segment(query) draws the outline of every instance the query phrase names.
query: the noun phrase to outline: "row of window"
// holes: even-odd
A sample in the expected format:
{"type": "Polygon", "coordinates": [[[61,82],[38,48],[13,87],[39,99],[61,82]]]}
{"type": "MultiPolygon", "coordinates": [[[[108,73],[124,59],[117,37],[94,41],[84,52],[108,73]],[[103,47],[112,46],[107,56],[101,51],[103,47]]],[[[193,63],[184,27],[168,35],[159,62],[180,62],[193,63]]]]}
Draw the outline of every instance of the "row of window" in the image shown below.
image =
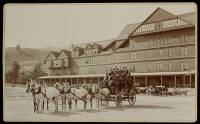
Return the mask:
{"type": "Polygon", "coordinates": [[[146,32],[155,30],[159,29],[158,30],[163,28],[164,29],[169,28],[176,27],[188,24],[188,23],[178,18],[174,18],[176,19],[172,19],[161,21],[156,22],[152,23],[144,24],[139,27],[135,32],[137,33],[142,32],[146,32]]]}
{"type": "MultiPolygon", "coordinates": [[[[107,56],[106,55],[105,61],[106,63],[118,61],[126,61],[127,57],[128,58],[126,54],[113,54],[115,55],[107,56]]],[[[147,53],[148,58],[152,58],[153,56],[154,53],[154,57],[162,57],[163,53],[163,50],[161,49],[157,50],[148,50],[147,53]]],[[[85,58],[85,64],[96,64],[96,58],[94,57],[90,57],[92,58],[85,58]]],[[[188,49],[187,47],[184,47],[180,48],[180,55],[183,56],[187,56],[188,54],[188,49]]],[[[131,62],[132,60],[136,60],[137,59],[137,55],[136,52],[131,52],[130,54],[130,58],[131,62]]],[[[176,48],[169,48],[168,51],[168,57],[172,57],[173,52],[172,50],[176,48]]]]}
{"type": "Polygon", "coordinates": [[[96,63],[96,59],[93,57],[89,58],[86,58],[86,62],[85,60],[86,64],[95,64],[96,63]]]}
{"type": "MultiPolygon", "coordinates": [[[[158,50],[149,50],[148,53],[148,57],[151,58],[154,51],[156,51],[156,57],[161,57],[162,55],[162,51],[164,50],[160,49],[158,50]]],[[[181,56],[185,56],[188,55],[188,48],[187,47],[183,47],[179,50],[181,50],[180,54],[181,56]]],[[[169,48],[168,51],[168,56],[171,57],[172,55],[172,49],[174,48],[169,48]]]]}
{"type": "Polygon", "coordinates": [[[97,48],[95,49],[89,49],[85,50],[85,54],[89,55],[93,55],[98,54],[98,49],[97,48]]]}
{"type": "MultiPolygon", "coordinates": [[[[149,42],[149,46],[150,48],[158,46],[166,45],[169,44],[170,37],[165,37],[167,38],[160,38],[150,39],[149,42]]],[[[180,42],[183,43],[187,41],[187,35],[184,35],[180,36],[180,42]]]]}
{"type": "MultiPolygon", "coordinates": [[[[87,69],[82,73],[87,74],[94,74],[98,73],[96,69],[94,68],[89,68],[87,69]]],[[[160,72],[164,71],[163,68],[163,64],[161,63],[157,63],[156,66],[156,72],[160,72]]],[[[187,63],[180,63],[180,70],[183,71],[188,70],[188,68],[187,63]]],[[[136,68],[134,65],[131,66],[127,69],[131,72],[135,72],[136,68]]],[[[172,71],[172,63],[168,63],[168,71],[172,71]]],[[[147,72],[152,72],[152,65],[148,65],[147,72]]],[[[107,67],[105,71],[108,72],[110,72],[108,71],[113,68],[107,67]]]]}
{"type": "Polygon", "coordinates": [[[53,60],[46,62],[48,61],[44,61],[44,64],[46,64],[51,67],[57,67],[64,66],[68,66],[68,60],[67,59],[63,59],[61,60],[53,60]]]}

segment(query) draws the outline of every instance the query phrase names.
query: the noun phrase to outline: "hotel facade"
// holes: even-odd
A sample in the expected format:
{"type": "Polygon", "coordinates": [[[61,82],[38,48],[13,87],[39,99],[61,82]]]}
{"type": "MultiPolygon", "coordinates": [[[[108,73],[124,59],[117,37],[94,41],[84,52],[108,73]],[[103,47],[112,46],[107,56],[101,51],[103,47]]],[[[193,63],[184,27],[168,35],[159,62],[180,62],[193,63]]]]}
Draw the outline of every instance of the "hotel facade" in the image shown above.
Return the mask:
{"type": "Polygon", "coordinates": [[[39,78],[41,79],[49,84],[53,84],[56,82],[62,82],[67,81],[73,84],[78,84],[85,80],[90,83],[98,83],[102,81],[106,73],[110,68],[117,67],[126,67],[130,70],[133,80],[139,84],[139,86],[147,86],[151,84],[160,85],[166,85],[170,87],[188,87],[193,88],[195,87],[196,55],[195,48],[196,50],[195,31],[195,12],[187,13],[179,15],[175,15],[161,8],[157,8],[154,12],[145,19],[140,22],[126,25],[119,35],[116,38],[103,41],[99,41],[80,44],[72,44],[69,50],[62,50],[59,52],[51,51],[47,56],[43,62],[44,71],[49,75],[39,78]]]}

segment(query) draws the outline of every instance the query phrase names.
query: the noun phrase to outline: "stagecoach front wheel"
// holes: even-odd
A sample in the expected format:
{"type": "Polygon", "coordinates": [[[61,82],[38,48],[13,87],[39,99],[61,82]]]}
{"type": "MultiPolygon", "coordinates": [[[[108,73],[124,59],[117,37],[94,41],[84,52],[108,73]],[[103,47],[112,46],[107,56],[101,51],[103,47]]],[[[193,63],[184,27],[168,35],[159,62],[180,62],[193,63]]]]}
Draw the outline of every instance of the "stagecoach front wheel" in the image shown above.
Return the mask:
{"type": "Polygon", "coordinates": [[[130,93],[128,97],[128,101],[130,105],[134,105],[136,101],[136,93],[134,91],[130,93]]]}

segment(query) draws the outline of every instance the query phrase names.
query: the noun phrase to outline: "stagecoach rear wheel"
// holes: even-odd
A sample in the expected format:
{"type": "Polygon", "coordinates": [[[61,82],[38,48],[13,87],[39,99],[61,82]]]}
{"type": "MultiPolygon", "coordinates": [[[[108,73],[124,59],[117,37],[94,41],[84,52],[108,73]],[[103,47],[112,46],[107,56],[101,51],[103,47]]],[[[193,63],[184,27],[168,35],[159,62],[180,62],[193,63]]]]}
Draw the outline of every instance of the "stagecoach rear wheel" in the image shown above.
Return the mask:
{"type": "Polygon", "coordinates": [[[106,106],[108,103],[110,99],[110,96],[105,97],[101,98],[101,105],[106,106]]]}
{"type": "Polygon", "coordinates": [[[132,92],[130,92],[128,97],[128,101],[130,105],[134,105],[136,101],[136,94],[133,90],[132,92]]]}
{"type": "Polygon", "coordinates": [[[122,95],[118,94],[117,96],[116,94],[116,99],[115,100],[116,106],[121,106],[122,105],[123,97],[122,95]]]}

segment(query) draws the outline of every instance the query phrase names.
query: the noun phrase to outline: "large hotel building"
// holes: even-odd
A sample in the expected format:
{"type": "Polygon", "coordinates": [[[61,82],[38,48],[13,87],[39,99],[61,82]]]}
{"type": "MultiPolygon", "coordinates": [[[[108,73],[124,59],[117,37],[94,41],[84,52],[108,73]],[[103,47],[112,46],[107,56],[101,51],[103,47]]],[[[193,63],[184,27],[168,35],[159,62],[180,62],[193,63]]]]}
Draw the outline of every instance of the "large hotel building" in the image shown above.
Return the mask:
{"type": "Polygon", "coordinates": [[[69,50],[62,50],[59,52],[51,51],[47,56],[43,62],[43,66],[48,75],[40,78],[52,85],[56,81],[67,81],[73,84],[79,83],[84,80],[90,83],[97,83],[103,80],[105,74],[110,68],[117,67],[127,67],[131,72],[132,77],[134,81],[139,83],[140,86],[147,86],[151,84],[162,85],[166,85],[170,87],[195,87],[196,55],[195,49],[196,45],[195,36],[195,19],[196,15],[195,12],[187,13],[179,15],[175,15],[161,8],[157,8],[154,12],[145,19],[140,22],[126,25],[119,35],[116,38],[103,41],[92,42],[80,44],[72,44],[69,50]]]}

